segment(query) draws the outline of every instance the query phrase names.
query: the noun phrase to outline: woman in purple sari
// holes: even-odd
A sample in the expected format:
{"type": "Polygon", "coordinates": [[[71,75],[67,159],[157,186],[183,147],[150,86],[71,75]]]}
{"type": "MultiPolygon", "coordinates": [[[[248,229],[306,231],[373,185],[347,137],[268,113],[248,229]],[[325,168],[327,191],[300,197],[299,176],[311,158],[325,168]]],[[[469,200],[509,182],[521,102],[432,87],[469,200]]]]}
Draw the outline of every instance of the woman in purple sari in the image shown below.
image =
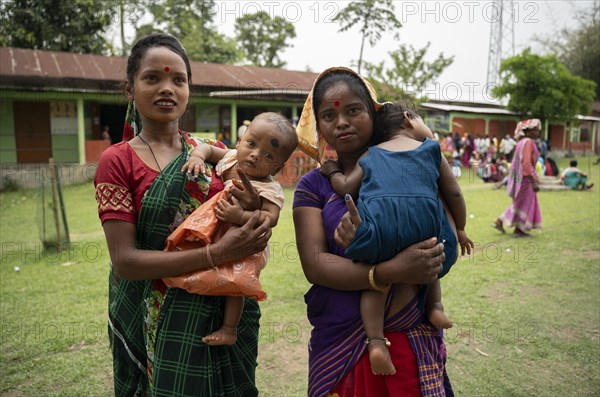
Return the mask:
{"type": "Polygon", "coordinates": [[[542,219],[537,197],[539,178],[536,172],[536,166],[539,156],[539,152],[535,140],[539,135],[542,122],[538,119],[530,119],[518,122],[515,132],[515,138],[518,142],[514,153],[507,185],[507,194],[513,199],[512,203],[496,221],[493,226],[504,234],[504,226],[515,227],[513,235],[517,237],[531,236],[528,232],[535,228],[542,228],[542,219]]]}
{"type": "MultiPolygon", "coordinates": [[[[443,244],[436,244],[435,238],[410,246],[391,259],[374,267],[345,258],[343,248],[352,238],[360,219],[351,199],[347,202],[334,191],[328,178],[315,169],[303,176],[296,187],[293,209],[297,245],[305,276],[312,285],[305,297],[308,318],[313,327],[310,339],[308,393],[309,397],[334,396],[338,397],[353,396],[454,396],[445,370],[446,350],[440,331],[430,325],[418,303],[420,286],[436,279],[441,271],[444,259],[443,244]],[[392,343],[388,348],[396,371],[394,375],[373,375],[367,353],[366,337],[360,314],[360,298],[362,290],[371,289],[380,290],[383,285],[390,283],[403,286],[388,295],[384,335],[392,343]],[[341,221],[345,225],[344,229],[335,231],[341,221]]],[[[356,165],[359,158],[372,143],[374,114],[380,105],[370,84],[352,70],[344,68],[329,68],[319,75],[306,101],[297,129],[300,149],[322,163],[325,145],[329,144],[336,152],[344,173],[349,173],[356,165]]]]}

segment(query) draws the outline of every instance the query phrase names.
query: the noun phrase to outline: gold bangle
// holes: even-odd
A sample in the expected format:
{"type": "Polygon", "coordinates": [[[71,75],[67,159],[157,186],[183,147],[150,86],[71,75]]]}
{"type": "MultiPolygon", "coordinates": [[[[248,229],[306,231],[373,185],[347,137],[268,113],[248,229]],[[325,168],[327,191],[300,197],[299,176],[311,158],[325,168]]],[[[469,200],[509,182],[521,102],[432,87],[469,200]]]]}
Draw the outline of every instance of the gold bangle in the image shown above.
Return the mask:
{"type": "Polygon", "coordinates": [[[210,245],[207,245],[206,248],[206,254],[209,265],[215,268],[217,267],[214,262],[209,249],[210,245]]]}
{"type": "Polygon", "coordinates": [[[382,287],[378,286],[375,281],[375,271],[376,265],[372,265],[370,269],[368,274],[369,280],[370,285],[373,290],[380,291],[384,291],[388,288],[388,284],[386,284],[382,287]]]}

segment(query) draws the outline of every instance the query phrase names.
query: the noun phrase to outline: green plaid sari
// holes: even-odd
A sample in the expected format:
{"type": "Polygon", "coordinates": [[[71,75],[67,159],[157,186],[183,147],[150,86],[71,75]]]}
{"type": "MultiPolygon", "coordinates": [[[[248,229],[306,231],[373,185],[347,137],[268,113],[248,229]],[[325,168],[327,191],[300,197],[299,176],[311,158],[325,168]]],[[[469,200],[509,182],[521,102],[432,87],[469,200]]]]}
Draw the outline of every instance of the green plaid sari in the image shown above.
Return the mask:
{"type": "MultiPolygon", "coordinates": [[[[238,329],[238,340],[234,346],[207,346],[200,339],[221,327],[224,310],[224,298],[191,294],[182,289],[166,288],[162,280],[132,281],[120,280],[111,269],[109,284],[109,333],[113,349],[115,396],[202,396],[206,397],[233,396],[258,396],[258,391],[255,386],[255,378],[260,310],[257,302],[246,298],[244,310],[238,329]]],[[[191,213],[206,197],[211,180],[202,175],[194,179],[180,171],[192,147],[188,139],[183,140],[184,151],[162,171],[145,194],[137,223],[137,244],[140,249],[163,250],[166,239],[177,223],[191,213]]]]}

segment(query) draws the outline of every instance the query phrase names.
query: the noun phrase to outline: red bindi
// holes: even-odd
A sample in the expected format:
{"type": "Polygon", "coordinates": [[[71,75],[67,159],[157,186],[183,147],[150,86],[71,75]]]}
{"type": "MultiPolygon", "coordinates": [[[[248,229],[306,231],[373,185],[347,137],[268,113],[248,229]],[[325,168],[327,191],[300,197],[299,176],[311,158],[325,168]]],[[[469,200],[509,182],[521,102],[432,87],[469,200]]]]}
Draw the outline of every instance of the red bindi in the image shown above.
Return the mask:
{"type": "Polygon", "coordinates": [[[340,102],[339,101],[335,101],[334,104],[335,108],[336,107],[340,106],[340,102]]]}
{"type": "Polygon", "coordinates": [[[169,72],[170,70],[169,66],[165,66],[164,69],[165,72],[169,72]]]}

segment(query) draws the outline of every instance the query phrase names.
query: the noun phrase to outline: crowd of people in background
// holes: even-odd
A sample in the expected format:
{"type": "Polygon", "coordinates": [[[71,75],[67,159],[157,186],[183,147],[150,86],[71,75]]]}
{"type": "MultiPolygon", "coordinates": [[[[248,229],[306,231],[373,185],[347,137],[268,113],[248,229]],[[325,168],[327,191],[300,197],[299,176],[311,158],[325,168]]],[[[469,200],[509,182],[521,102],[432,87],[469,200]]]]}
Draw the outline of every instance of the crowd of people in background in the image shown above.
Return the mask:
{"type": "MultiPolygon", "coordinates": [[[[517,143],[511,135],[507,134],[501,138],[486,136],[480,134],[474,135],[468,132],[462,134],[455,132],[439,139],[440,144],[448,160],[455,168],[460,167],[468,168],[486,183],[493,183],[496,189],[506,185],[507,176],[509,171],[517,143]]],[[[539,137],[536,141],[540,156],[537,167],[538,175],[559,176],[559,171],[554,160],[547,155],[550,148],[549,141],[539,137]]]]}

